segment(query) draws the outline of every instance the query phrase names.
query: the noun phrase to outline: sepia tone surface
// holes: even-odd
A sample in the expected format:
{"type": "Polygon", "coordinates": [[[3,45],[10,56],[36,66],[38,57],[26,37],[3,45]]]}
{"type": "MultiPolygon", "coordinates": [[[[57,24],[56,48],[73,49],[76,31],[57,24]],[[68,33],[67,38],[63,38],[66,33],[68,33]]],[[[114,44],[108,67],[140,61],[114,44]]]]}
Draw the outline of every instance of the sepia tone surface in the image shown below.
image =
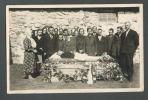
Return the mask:
{"type": "MultiPolygon", "coordinates": [[[[43,10],[24,10],[26,9],[20,10],[20,8],[18,9],[13,9],[8,12],[9,14],[9,25],[7,28],[9,27],[9,35],[8,35],[11,48],[11,58],[8,58],[12,60],[13,64],[9,66],[9,83],[8,87],[10,91],[29,90],[27,91],[34,90],[40,90],[61,89],[99,89],[106,88],[106,89],[110,88],[114,89],[125,88],[125,89],[129,88],[140,88],[140,74],[143,72],[140,72],[140,51],[141,49],[139,45],[138,49],[134,57],[134,77],[133,82],[127,82],[107,81],[99,81],[92,85],[91,86],[87,84],[83,84],[80,82],[74,83],[72,82],[67,84],[65,83],[55,83],[51,84],[47,83],[43,83],[40,76],[35,79],[31,80],[24,80],[22,79],[23,63],[24,54],[23,41],[25,37],[25,33],[26,31],[23,27],[27,25],[27,26],[31,28],[33,24],[42,27],[45,25],[51,25],[55,27],[66,27],[71,28],[77,26],[83,27],[86,31],[86,26],[103,26],[103,36],[109,35],[108,34],[108,30],[110,27],[115,28],[118,26],[123,26],[125,21],[130,21],[132,25],[132,29],[134,29],[141,36],[142,32],[140,27],[142,22],[141,17],[141,12],[139,11],[125,11],[121,10],[116,13],[108,12],[105,11],[102,13],[94,11],[100,8],[93,8],[94,10],[88,10],[84,11],[80,9],[76,10],[58,10],[53,10],[49,9],[43,10]]],[[[122,89],[118,90],[122,92],[122,89]]]]}

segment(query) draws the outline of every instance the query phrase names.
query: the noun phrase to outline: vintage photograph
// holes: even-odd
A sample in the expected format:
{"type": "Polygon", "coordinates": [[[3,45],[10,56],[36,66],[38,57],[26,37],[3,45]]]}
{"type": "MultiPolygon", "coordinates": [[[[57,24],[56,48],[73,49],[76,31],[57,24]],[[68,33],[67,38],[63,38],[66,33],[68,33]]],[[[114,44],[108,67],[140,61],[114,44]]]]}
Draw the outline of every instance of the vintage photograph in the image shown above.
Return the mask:
{"type": "Polygon", "coordinates": [[[143,40],[144,33],[143,32],[143,4],[76,4],[65,5],[6,5],[6,30],[7,70],[7,93],[10,94],[41,93],[85,93],[108,92],[140,92],[144,91],[144,79],[143,40]]]}

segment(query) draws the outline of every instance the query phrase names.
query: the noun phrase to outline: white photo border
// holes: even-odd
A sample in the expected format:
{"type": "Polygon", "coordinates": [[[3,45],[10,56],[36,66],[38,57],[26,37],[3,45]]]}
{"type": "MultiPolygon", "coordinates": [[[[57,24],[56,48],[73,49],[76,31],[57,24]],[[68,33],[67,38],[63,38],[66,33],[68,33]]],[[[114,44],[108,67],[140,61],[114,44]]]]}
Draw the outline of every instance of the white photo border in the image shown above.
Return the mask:
{"type": "Polygon", "coordinates": [[[10,94],[27,94],[50,93],[90,93],[113,92],[143,92],[144,90],[144,46],[143,42],[144,42],[143,38],[144,34],[143,27],[143,4],[62,4],[58,4],[56,5],[7,5],[6,8],[6,48],[7,52],[6,56],[7,74],[7,93],[10,94]],[[9,56],[9,23],[9,9],[12,8],[96,8],[99,7],[103,8],[110,7],[139,7],[140,17],[140,23],[142,28],[140,28],[140,33],[141,33],[139,37],[141,38],[139,38],[140,56],[140,87],[138,88],[114,88],[96,89],[59,89],[41,90],[10,90],[10,73],[9,56]]]}

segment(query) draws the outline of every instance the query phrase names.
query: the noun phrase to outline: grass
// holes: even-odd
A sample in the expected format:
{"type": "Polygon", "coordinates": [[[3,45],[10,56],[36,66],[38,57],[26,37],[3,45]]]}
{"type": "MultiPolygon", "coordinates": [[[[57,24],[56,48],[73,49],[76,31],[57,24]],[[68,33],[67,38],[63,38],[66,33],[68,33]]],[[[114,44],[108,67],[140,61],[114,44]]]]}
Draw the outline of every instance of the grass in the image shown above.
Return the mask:
{"type": "Polygon", "coordinates": [[[65,82],[51,83],[46,83],[42,81],[42,77],[40,76],[34,79],[24,79],[22,78],[23,74],[23,65],[14,64],[10,66],[10,90],[40,90],[57,89],[85,89],[108,88],[135,88],[139,87],[139,64],[133,64],[135,65],[134,68],[134,72],[135,70],[133,77],[134,75],[133,80],[132,82],[127,82],[127,81],[120,83],[122,82],[116,81],[98,81],[92,85],[84,84],[86,83],[77,82],[63,83],[65,82]]]}

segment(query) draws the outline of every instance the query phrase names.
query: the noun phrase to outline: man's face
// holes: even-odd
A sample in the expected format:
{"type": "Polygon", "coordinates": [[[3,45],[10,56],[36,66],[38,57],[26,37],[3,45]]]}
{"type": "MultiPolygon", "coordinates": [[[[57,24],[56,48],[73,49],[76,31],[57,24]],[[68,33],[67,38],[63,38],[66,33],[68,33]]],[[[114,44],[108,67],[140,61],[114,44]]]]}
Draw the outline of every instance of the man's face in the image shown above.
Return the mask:
{"type": "Polygon", "coordinates": [[[130,25],[131,26],[129,22],[125,23],[125,28],[126,30],[130,29],[130,25]]]}
{"type": "Polygon", "coordinates": [[[120,33],[121,32],[120,28],[117,28],[117,33],[120,33]]]}
{"type": "Polygon", "coordinates": [[[88,29],[88,34],[92,34],[92,30],[90,29],[88,29]]]}
{"type": "Polygon", "coordinates": [[[100,36],[102,35],[102,31],[103,30],[99,29],[97,34],[100,36]]]}
{"type": "Polygon", "coordinates": [[[96,33],[97,31],[97,27],[93,27],[93,33],[96,33]]]}
{"type": "Polygon", "coordinates": [[[84,34],[84,30],[82,29],[80,29],[80,35],[83,35],[84,34]]]}
{"type": "Polygon", "coordinates": [[[49,34],[54,34],[54,29],[53,28],[49,28],[49,34]]]}
{"type": "Polygon", "coordinates": [[[43,29],[43,34],[47,33],[47,29],[45,29],[47,28],[43,29]]]}
{"type": "Polygon", "coordinates": [[[109,35],[113,35],[113,31],[111,30],[109,30],[109,35]]]}
{"type": "Polygon", "coordinates": [[[39,30],[38,33],[38,35],[41,35],[42,34],[42,30],[39,30]]]}

